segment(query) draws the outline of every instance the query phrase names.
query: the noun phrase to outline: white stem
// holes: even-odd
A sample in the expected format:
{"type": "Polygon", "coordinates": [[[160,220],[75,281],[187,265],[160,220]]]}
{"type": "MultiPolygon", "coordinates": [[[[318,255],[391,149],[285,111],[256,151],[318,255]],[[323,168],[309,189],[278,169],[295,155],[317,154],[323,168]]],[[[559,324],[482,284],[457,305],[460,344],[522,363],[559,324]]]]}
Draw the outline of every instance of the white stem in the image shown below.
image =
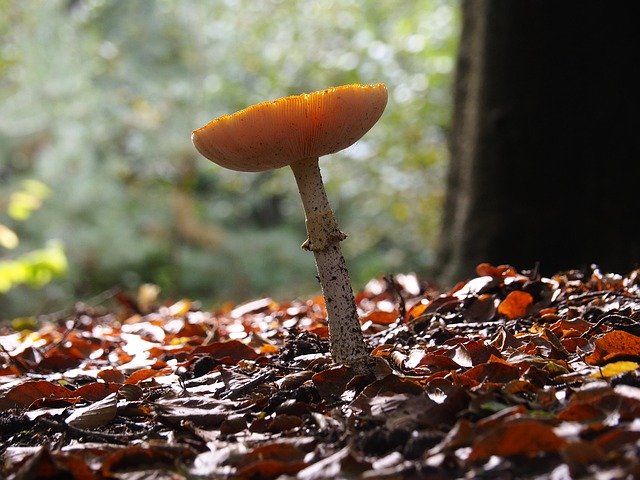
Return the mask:
{"type": "Polygon", "coordinates": [[[318,164],[318,158],[309,158],[291,164],[305,210],[308,239],[303,245],[304,249],[313,251],[327,309],[332,358],[335,362],[350,365],[357,365],[367,361],[368,355],[358,317],[354,298],[346,263],[338,243],[347,236],[339,230],[333,213],[329,204],[318,164]]]}

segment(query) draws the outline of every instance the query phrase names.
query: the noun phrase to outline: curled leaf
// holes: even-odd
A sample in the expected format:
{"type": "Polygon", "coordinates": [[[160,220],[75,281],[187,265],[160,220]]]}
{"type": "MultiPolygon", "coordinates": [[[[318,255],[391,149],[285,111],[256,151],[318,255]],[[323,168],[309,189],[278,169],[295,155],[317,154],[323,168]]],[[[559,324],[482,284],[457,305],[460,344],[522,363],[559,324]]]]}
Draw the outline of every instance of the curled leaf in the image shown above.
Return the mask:
{"type": "Polygon", "coordinates": [[[67,424],[77,428],[90,429],[105,425],[112,421],[115,418],[117,410],[117,398],[114,392],[103,399],[85,407],[75,409],[71,415],[65,420],[67,424]]]}

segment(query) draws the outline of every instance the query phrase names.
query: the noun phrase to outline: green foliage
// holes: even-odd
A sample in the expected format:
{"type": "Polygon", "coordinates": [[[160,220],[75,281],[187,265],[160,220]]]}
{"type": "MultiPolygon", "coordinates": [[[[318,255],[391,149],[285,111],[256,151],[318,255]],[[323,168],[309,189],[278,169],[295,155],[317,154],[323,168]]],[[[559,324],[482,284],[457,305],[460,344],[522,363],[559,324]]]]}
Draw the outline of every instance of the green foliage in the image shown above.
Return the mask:
{"type": "Polygon", "coordinates": [[[34,287],[41,287],[57,277],[64,275],[67,269],[67,263],[65,254],[60,242],[50,242],[46,247],[32,251],[11,260],[0,260],[0,293],[6,293],[12,288],[17,285],[24,284],[34,287]]]}
{"type": "MultiPolygon", "coordinates": [[[[33,287],[41,287],[57,277],[63,276],[67,269],[67,260],[61,242],[51,241],[43,248],[20,254],[12,258],[7,258],[0,252],[0,294],[6,293],[17,285],[27,285],[33,287]]],[[[22,188],[13,192],[8,199],[6,210],[9,217],[16,221],[20,222],[28,219],[34,211],[41,207],[43,199],[49,195],[49,188],[41,182],[31,179],[22,182],[22,188]]],[[[4,223],[0,223],[0,247],[11,250],[18,248],[20,241],[18,234],[11,228],[4,223]]]]}
{"type": "MultiPolygon", "coordinates": [[[[352,235],[343,245],[359,287],[376,269],[388,271],[429,267],[442,198],[452,70],[458,20],[457,1],[340,0],[317,2],[234,0],[207,2],[172,0],[151,1],[81,0],[74,1],[0,0],[3,13],[0,28],[0,159],[0,180],[12,187],[21,177],[37,178],[51,187],[50,199],[27,222],[20,237],[25,248],[36,249],[49,238],[60,238],[70,259],[67,283],[54,291],[61,302],[119,284],[134,286],[141,281],[159,282],[167,292],[207,299],[244,299],[260,293],[296,296],[315,290],[313,261],[297,248],[304,238],[303,214],[290,172],[285,170],[263,174],[240,174],[221,169],[198,156],[190,143],[190,131],[217,116],[267,99],[353,82],[386,82],[390,92],[390,104],[376,127],[354,147],[320,162],[343,229],[352,235]],[[218,229],[219,241],[196,239],[181,226],[194,224],[218,229]],[[185,192],[193,202],[187,210],[176,207],[174,200],[185,192]]],[[[5,298],[4,311],[19,310],[19,301],[5,298]]]]}

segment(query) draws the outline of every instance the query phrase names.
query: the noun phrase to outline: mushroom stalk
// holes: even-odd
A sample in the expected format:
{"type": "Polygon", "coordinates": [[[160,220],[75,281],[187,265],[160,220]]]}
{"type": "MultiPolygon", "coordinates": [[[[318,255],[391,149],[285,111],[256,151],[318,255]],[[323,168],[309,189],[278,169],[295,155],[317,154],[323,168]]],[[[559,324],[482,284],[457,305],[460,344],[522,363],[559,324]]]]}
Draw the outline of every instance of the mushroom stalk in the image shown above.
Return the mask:
{"type": "Polygon", "coordinates": [[[356,305],[346,264],[339,243],[347,236],[338,229],[334,214],[330,207],[322,179],[317,158],[308,158],[294,162],[290,166],[295,176],[305,213],[308,238],[303,244],[302,249],[313,251],[328,315],[328,322],[332,357],[335,362],[350,365],[364,364],[369,358],[357,314],[356,305]]]}

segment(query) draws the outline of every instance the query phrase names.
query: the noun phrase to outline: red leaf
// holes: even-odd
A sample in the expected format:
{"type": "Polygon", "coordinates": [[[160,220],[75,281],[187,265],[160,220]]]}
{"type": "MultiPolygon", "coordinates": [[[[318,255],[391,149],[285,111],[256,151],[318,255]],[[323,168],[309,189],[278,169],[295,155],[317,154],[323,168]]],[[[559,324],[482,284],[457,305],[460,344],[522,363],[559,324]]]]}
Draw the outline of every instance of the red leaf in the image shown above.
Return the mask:
{"type": "Polygon", "coordinates": [[[307,464],[301,461],[293,462],[288,462],[273,460],[264,460],[255,462],[239,470],[234,477],[238,479],[272,479],[279,478],[284,475],[288,477],[296,474],[307,466],[307,464]]]}
{"type": "Polygon", "coordinates": [[[86,384],[73,391],[73,395],[83,398],[85,400],[92,402],[101,400],[110,394],[118,391],[123,384],[117,383],[102,383],[96,382],[94,383],[86,384]]]}
{"type": "Polygon", "coordinates": [[[99,378],[106,382],[124,383],[125,379],[124,375],[121,371],[114,368],[109,368],[99,372],[97,376],[99,378]]]}
{"type": "Polygon", "coordinates": [[[503,383],[518,379],[520,375],[519,368],[502,361],[491,361],[478,365],[465,372],[465,376],[480,382],[503,383]]]}
{"type": "Polygon", "coordinates": [[[388,392],[395,393],[404,393],[412,395],[417,395],[423,392],[423,387],[412,380],[403,378],[393,374],[389,374],[383,378],[375,381],[367,386],[361,393],[362,396],[372,398],[377,395],[388,392]]]}
{"type": "Polygon", "coordinates": [[[0,397],[0,410],[4,410],[19,407],[26,407],[35,401],[40,399],[47,398],[63,399],[75,396],[71,390],[56,384],[46,381],[28,381],[10,389],[3,397],[0,397]]]}
{"type": "Polygon", "coordinates": [[[335,401],[344,391],[349,381],[353,376],[353,372],[347,366],[341,366],[328,369],[313,375],[311,379],[322,398],[327,401],[335,401]]]}
{"type": "Polygon", "coordinates": [[[304,423],[300,417],[293,415],[282,414],[278,414],[268,425],[267,430],[272,433],[277,433],[292,429],[300,426],[304,423]]]}

